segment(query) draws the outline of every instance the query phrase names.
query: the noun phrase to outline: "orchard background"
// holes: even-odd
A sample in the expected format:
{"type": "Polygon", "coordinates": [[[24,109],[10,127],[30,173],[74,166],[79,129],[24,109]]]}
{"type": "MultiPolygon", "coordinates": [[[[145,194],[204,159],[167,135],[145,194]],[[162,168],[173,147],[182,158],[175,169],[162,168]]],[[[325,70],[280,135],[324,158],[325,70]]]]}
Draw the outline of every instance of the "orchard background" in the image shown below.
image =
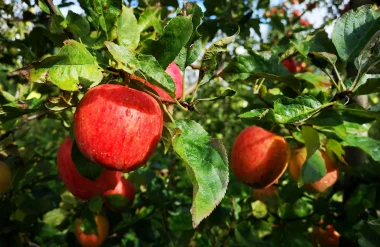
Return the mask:
{"type": "MultiPolygon", "coordinates": [[[[91,235],[98,243],[83,246],[313,246],[380,246],[380,183],[380,63],[380,12],[377,1],[327,1],[211,0],[179,3],[174,0],[121,1],[117,0],[89,0],[53,2],[41,1],[0,1],[0,162],[0,246],[78,246],[83,236],[91,235]],[[116,84],[152,97],[162,110],[164,125],[160,142],[146,165],[122,175],[134,185],[136,195],[112,196],[108,202],[101,193],[85,200],[73,195],[63,182],[57,166],[57,151],[67,136],[74,141],[78,136],[73,121],[78,104],[87,91],[102,84],[116,84]],[[250,126],[257,126],[285,139],[293,155],[285,163],[276,164],[277,153],[291,154],[287,148],[268,149],[257,144],[253,150],[238,151],[238,157],[250,157],[260,153],[260,157],[272,158],[272,162],[257,164],[257,173],[245,174],[253,177],[260,172],[273,175],[267,165],[289,167],[264,190],[241,181],[231,168],[231,151],[238,133],[250,126]],[[164,71],[173,62],[179,66],[184,80],[184,87],[164,71]],[[294,158],[295,151],[299,152],[305,146],[303,158],[294,158]],[[337,174],[334,179],[324,180],[330,172],[337,174]],[[165,100],[158,88],[170,98],[165,100]],[[322,153],[327,154],[332,161],[327,161],[322,153]],[[122,210],[111,209],[122,204],[122,210]],[[79,14],[67,9],[81,10],[79,14]]],[[[74,143],[71,156],[77,172],[89,182],[95,181],[106,168],[85,158],[74,143]]],[[[118,141],[102,135],[97,142],[118,141]]],[[[116,136],[120,133],[109,127],[109,136],[116,136]]],[[[107,120],[113,116],[104,114],[103,119],[107,120]]],[[[131,149],[139,151],[140,145],[131,149]]]]}

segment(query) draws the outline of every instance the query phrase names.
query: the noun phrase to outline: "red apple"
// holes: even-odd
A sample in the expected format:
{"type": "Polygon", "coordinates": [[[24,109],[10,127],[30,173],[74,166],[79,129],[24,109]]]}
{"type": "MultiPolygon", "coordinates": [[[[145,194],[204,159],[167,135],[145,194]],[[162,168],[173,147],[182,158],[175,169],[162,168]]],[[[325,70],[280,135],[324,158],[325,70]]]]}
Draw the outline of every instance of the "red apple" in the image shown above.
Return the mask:
{"type": "Polygon", "coordinates": [[[299,24],[305,27],[307,27],[311,24],[310,23],[308,20],[300,19],[299,23],[301,23],[299,24]]]}
{"type": "Polygon", "coordinates": [[[115,188],[107,191],[103,193],[103,199],[105,203],[108,208],[114,211],[122,211],[132,205],[135,195],[135,187],[133,183],[123,177],[120,177],[119,181],[115,187],[115,188]]]}
{"type": "Polygon", "coordinates": [[[107,218],[105,216],[101,215],[96,215],[95,217],[95,221],[97,226],[97,230],[98,234],[85,234],[80,228],[80,227],[82,223],[82,218],[77,221],[75,234],[76,236],[77,241],[79,242],[82,247],[97,247],[101,246],[107,237],[109,232],[109,222],[107,218]]]}
{"type": "Polygon", "coordinates": [[[84,200],[88,200],[97,195],[101,194],[109,189],[114,188],[118,181],[121,176],[121,172],[114,171],[103,169],[101,174],[94,182],[80,175],[75,166],[72,160],[71,156],[72,142],[70,138],[66,137],[62,143],[58,151],[57,160],[59,174],[65,185],[73,195],[84,200]]]}
{"type": "Polygon", "coordinates": [[[334,228],[332,225],[328,225],[325,230],[320,227],[316,226],[313,226],[312,235],[312,242],[314,247],[339,247],[339,243],[340,235],[334,228]]]}
{"type": "Polygon", "coordinates": [[[1,161],[0,162],[0,195],[2,195],[8,191],[10,189],[12,181],[11,176],[11,171],[8,165],[5,163],[1,161]]]}
{"type": "Polygon", "coordinates": [[[88,91],[81,100],[74,116],[74,134],[79,149],[86,158],[107,168],[126,172],[134,170],[144,165],[153,153],[157,146],[160,139],[163,127],[163,114],[159,104],[153,97],[146,93],[119,85],[105,84],[96,87],[88,91]]]}
{"type": "Polygon", "coordinates": [[[302,15],[302,13],[298,10],[294,10],[293,13],[294,16],[298,17],[302,15]]]}
{"type": "Polygon", "coordinates": [[[296,67],[297,67],[297,63],[294,57],[289,57],[291,58],[288,58],[282,61],[282,65],[287,68],[290,73],[295,73],[297,72],[296,67]]]}
{"type": "MultiPolygon", "coordinates": [[[[304,186],[305,189],[311,192],[324,192],[327,188],[331,186],[337,181],[338,177],[338,168],[335,160],[331,155],[326,152],[322,150],[317,150],[318,153],[324,161],[326,166],[327,173],[321,180],[311,184],[309,183],[305,183],[304,186]]],[[[289,172],[291,176],[295,181],[299,180],[301,169],[306,160],[307,156],[307,151],[305,147],[292,151],[291,158],[289,164],[289,172]]]]}
{"type": "Polygon", "coordinates": [[[285,139],[261,128],[256,126],[252,126],[247,128],[240,133],[235,141],[232,150],[231,160],[232,162],[232,169],[235,175],[238,179],[256,189],[262,189],[268,187],[278,180],[278,178],[282,176],[287,166],[290,155],[290,149],[285,139]]]}
{"type": "MultiPolygon", "coordinates": [[[[176,99],[178,99],[182,97],[183,87],[183,79],[181,71],[177,64],[176,65],[173,61],[166,69],[166,73],[170,75],[174,81],[175,83],[176,89],[175,93],[176,97],[176,99]]],[[[145,85],[151,88],[156,91],[159,96],[164,100],[173,101],[173,98],[166,92],[162,89],[158,87],[151,84],[145,80],[141,78],[131,75],[130,79],[141,81],[139,82],[145,83],[145,85]]]]}

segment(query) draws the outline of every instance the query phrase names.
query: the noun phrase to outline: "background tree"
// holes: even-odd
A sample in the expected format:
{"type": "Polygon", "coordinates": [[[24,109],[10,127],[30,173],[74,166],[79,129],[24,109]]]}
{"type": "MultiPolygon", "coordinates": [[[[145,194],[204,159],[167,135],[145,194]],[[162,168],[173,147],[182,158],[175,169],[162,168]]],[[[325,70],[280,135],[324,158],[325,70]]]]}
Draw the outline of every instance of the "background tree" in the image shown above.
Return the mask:
{"type": "MultiPolygon", "coordinates": [[[[380,159],[379,56],[380,13],[376,6],[377,1],[318,1],[278,1],[254,0],[248,1],[210,0],[182,3],[170,0],[130,1],[63,1],[56,6],[50,1],[0,2],[0,125],[0,246],[179,246],[380,246],[378,228],[380,159]],[[84,94],[102,84],[115,84],[124,91],[135,91],[157,102],[163,114],[163,129],[160,142],[145,166],[124,172],[123,177],[98,160],[92,160],[81,143],[75,144],[80,132],[74,129],[74,115],[84,94]],[[249,126],[287,142],[290,150],[271,148],[270,143],[240,156],[275,157],[280,153],[289,154],[291,166],[270,187],[260,186],[254,189],[240,181],[231,168],[231,151],[237,136],[249,126]],[[76,174],[86,181],[74,187],[92,193],[98,187],[90,186],[111,173],[114,181],[87,198],[82,198],[66,183],[59,162],[74,166],[76,174]],[[60,145],[68,136],[74,141],[64,160],[57,157],[60,145]],[[79,5],[84,14],[63,10],[79,5]],[[180,72],[168,72],[176,63],[180,72]],[[180,89],[181,81],[177,74],[183,74],[184,87],[180,89]],[[316,16],[322,21],[319,27],[315,23],[316,16]],[[356,98],[365,96],[365,104],[356,98]],[[114,192],[105,198],[106,190],[114,192]]],[[[100,148],[120,133],[109,128],[95,146],[100,148]]],[[[95,115],[88,114],[80,115],[84,121],[95,115]]],[[[115,115],[101,116],[107,122],[115,115]]],[[[260,169],[264,170],[269,166],[263,161],[260,169]]]]}

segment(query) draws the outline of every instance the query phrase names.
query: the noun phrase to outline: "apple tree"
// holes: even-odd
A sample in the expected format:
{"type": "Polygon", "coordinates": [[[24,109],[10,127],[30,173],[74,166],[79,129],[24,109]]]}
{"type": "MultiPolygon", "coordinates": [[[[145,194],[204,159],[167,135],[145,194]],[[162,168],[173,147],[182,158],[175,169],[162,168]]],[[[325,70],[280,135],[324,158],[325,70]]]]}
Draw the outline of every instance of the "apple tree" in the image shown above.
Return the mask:
{"type": "Polygon", "coordinates": [[[0,246],[321,246],[380,246],[380,185],[380,12],[377,1],[293,0],[289,1],[249,0],[212,0],[196,1],[152,0],[146,1],[90,0],[68,1],[0,1],[0,246]]]}

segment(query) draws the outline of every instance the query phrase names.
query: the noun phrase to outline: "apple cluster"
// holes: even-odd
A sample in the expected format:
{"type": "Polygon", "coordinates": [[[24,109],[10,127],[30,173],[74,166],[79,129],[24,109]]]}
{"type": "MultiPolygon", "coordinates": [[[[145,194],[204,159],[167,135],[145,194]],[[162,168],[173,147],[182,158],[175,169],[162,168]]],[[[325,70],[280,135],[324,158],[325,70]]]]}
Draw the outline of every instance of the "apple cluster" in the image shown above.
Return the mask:
{"type": "MultiPolygon", "coordinates": [[[[266,189],[270,187],[283,175],[287,168],[291,177],[297,182],[299,179],[302,167],[305,163],[307,158],[307,151],[305,146],[299,149],[291,150],[288,144],[284,138],[262,128],[257,126],[250,126],[242,131],[237,137],[233,145],[231,157],[232,169],[236,177],[244,183],[255,189],[266,189]]],[[[338,177],[338,168],[336,160],[331,153],[321,149],[316,151],[324,162],[327,172],[325,176],[315,183],[306,183],[301,187],[309,192],[320,193],[325,191],[337,181],[338,177]]],[[[267,196],[272,197],[275,191],[273,190],[261,191],[257,193],[258,197],[267,196]]]]}
{"type": "MultiPolygon", "coordinates": [[[[160,104],[154,97],[149,94],[126,86],[113,84],[103,84],[90,89],[83,97],[77,107],[74,117],[74,132],[75,142],[80,152],[85,158],[94,163],[102,166],[101,174],[93,181],[82,176],[77,169],[78,164],[74,164],[72,157],[73,141],[67,136],[59,147],[57,158],[57,163],[60,176],[68,190],[76,197],[83,200],[89,200],[98,195],[102,195],[104,204],[112,211],[123,211],[132,205],[136,190],[134,184],[122,176],[123,173],[133,171],[145,165],[155,150],[160,140],[163,127],[163,112],[160,104]]],[[[77,222],[76,235],[78,242],[83,246],[100,246],[108,235],[109,225],[107,218],[102,215],[96,215],[95,220],[98,227],[98,234],[86,234],[80,229],[81,219],[77,222]]],[[[182,97],[183,84],[181,70],[175,63],[171,63],[165,71],[172,77],[176,86],[176,98],[182,97]]],[[[173,101],[170,95],[163,90],[138,77],[131,75],[130,79],[143,83],[155,91],[162,100],[173,101]]]]}
{"type": "MultiPolygon", "coordinates": [[[[237,137],[233,145],[231,157],[232,169],[236,177],[244,183],[253,188],[253,194],[255,198],[267,204],[278,196],[279,189],[274,185],[285,172],[287,168],[291,177],[297,182],[299,179],[302,167],[305,163],[307,158],[307,147],[291,150],[288,144],[284,138],[262,128],[254,125],[243,130],[237,137]]],[[[312,193],[321,193],[325,191],[334,184],[338,179],[338,168],[337,163],[331,152],[320,149],[316,151],[324,162],[327,172],[325,176],[315,183],[304,183],[302,187],[305,191],[312,193]]],[[[312,234],[313,246],[339,246],[339,241],[340,235],[337,233],[332,225],[328,225],[326,230],[318,226],[314,226],[312,234]]]]}

